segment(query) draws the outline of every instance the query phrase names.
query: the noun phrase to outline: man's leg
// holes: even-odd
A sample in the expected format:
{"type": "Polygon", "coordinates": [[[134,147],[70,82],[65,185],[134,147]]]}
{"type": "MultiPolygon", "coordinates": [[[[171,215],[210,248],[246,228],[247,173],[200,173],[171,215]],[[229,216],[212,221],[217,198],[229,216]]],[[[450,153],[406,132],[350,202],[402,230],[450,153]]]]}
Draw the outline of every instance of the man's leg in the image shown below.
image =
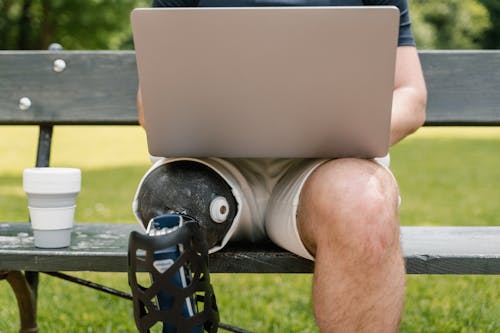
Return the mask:
{"type": "Polygon", "coordinates": [[[314,313],[321,332],[397,332],[403,307],[405,284],[405,273],[399,237],[398,206],[398,190],[394,179],[387,170],[371,161],[356,159],[339,159],[325,163],[313,172],[305,184],[301,193],[297,218],[299,232],[306,247],[315,257],[313,292],[314,313]]]}
{"type": "Polygon", "coordinates": [[[247,199],[244,193],[240,190],[241,186],[235,178],[237,171],[230,171],[219,159],[173,158],[162,158],[155,163],[142,178],[136,193],[133,204],[134,213],[139,223],[146,229],[151,219],[164,214],[177,213],[190,216],[195,219],[207,229],[207,240],[211,252],[222,248],[233,234],[240,222],[242,216],[246,217],[249,213],[245,210],[247,199]]]}

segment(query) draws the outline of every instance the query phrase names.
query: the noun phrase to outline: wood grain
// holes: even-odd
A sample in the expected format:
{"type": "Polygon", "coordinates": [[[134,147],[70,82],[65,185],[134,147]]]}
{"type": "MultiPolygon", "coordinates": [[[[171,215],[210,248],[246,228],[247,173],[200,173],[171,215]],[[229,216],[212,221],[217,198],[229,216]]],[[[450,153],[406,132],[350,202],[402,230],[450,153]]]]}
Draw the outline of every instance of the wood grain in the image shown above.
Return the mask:
{"type": "MultiPolygon", "coordinates": [[[[0,51],[0,72],[2,76],[0,83],[0,124],[137,124],[136,95],[138,81],[136,72],[135,53],[130,51],[0,51]],[[18,106],[20,97],[30,97],[32,105],[27,111],[21,111],[18,106]],[[52,70],[55,59],[63,59],[67,65],[66,69],[59,73],[52,70]]],[[[500,85],[500,51],[421,51],[420,56],[428,88],[427,125],[500,125],[500,95],[497,90],[500,85]]]]}
{"type": "MultiPolygon", "coordinates": [[[[139,230],[136,224],[104,224],[84,223],[76,224],[72,236],[71,247],[60,249],[41,249],[34,247],[29,223],[0,223],[0,270],[67,271],[93,271],[122,272],[127,271],[128,234],[133,230],[139,230]],[[18,237],[18,233],[27,233],[29,237],[18,237]]],[[[409,274],[500,274],[500,227],[402,227],[401,242],[409,274]]],[[[269,243],[261,244],[229,244],[226,248],[210,256],[210,272],[245,273],[311,273],[313,269],[313,262],[296,256],[269,243]]]]}

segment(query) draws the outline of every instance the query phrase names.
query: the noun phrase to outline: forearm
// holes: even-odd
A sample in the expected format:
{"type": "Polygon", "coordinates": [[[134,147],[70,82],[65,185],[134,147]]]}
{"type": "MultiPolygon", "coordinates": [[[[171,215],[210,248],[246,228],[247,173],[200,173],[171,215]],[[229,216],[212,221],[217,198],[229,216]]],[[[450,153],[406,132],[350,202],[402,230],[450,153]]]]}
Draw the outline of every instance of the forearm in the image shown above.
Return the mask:
{"type": "Polygon", "coordinates": [[[398,47],[397,51],[395,81],[395,87],[393,93],[392,116],[390,142],[392,146],[408,135],[416,131],[425,122],[425,112],[427,97],[426,87],[418,55],[416,48],[411,46],[398,47]]]}
{"type": "Polygon", "coordinates": [[[415,89],[411,87],[402,87],[394,90],[392,109],[390,144],[393,145],[415,131],[422,126],[425,120],[426,95],[424,91],[415,89]]]}

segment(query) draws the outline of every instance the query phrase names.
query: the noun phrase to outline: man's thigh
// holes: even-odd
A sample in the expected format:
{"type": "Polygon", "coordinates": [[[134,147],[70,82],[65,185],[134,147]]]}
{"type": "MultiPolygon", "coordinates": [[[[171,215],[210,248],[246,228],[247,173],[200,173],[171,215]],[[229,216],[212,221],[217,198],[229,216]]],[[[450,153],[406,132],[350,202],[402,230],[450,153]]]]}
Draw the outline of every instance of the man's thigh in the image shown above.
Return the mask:
{"type": "MultiPolygon", "coordinates": [[[[300,229],[298,225],[297,214],[302,200],[318,201],[319,197],[315,195],[303,199],[302,196],[304,187],[311,177],[319,175],[324,178],[317,181],[320,187],[327,186],[328,182],[345,186],[355,186],[355,180],[360,178],[359,173],[377,171],[387,182],[387,186],[392,187],[397,193],[397,182],[386,164],[382,164],[388,160],[339,159],[335,160],[318,159],[316,160],[305,160],[291,168],[287,172],[274,188],[267,208],[266,219],[266,231],[269,237],[278,245],[302,257],[313,260],[313,256],[304,244],[300,229]],[[347,168],[349,172],[339,170],[331,171],[337,167],[342,168],[347,168]]],[[[330,206],[336,204],[324,198],[330,206]]]]}

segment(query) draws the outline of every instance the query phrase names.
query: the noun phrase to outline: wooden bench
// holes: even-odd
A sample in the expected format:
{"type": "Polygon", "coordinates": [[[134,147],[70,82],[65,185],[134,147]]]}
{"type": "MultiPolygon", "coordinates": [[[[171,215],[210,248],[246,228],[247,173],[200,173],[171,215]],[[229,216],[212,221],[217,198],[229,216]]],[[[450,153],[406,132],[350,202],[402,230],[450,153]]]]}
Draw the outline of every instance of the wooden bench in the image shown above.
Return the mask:
{"type": "MultiPolygon", "coordinates": [[[[36,166],[49,166],[53,127],[59,125],[137,125],[136,98],[137,80],[134,52],[96,51],[36,51],[30,52],[0,51],[0,125],[38,125],[40,129],[36,166]]],[[[126,224],[79,223],[75,226],[71,248],[53,250],[34,248],[29,223],[2,221],[0,225],[0,278],[6,278],[14,289],[20,310],[22,332],[36,332],[36,294],[38,277],[36,272],[80,271],[125,272],[128,235],[137,225],[126,224]]],[[[430,51],[420,53],[429,92],[427,126],[500,126],[500,51],[430,51]]],[[[402,227],[402,245],[408,274],[500,274],[500,226],[494,227],[402,227]]],[[[210,257],[211,272],[280,273],[312,273],[313,263],[278,248],[271,244],[231,244],[210,257]]]]}

